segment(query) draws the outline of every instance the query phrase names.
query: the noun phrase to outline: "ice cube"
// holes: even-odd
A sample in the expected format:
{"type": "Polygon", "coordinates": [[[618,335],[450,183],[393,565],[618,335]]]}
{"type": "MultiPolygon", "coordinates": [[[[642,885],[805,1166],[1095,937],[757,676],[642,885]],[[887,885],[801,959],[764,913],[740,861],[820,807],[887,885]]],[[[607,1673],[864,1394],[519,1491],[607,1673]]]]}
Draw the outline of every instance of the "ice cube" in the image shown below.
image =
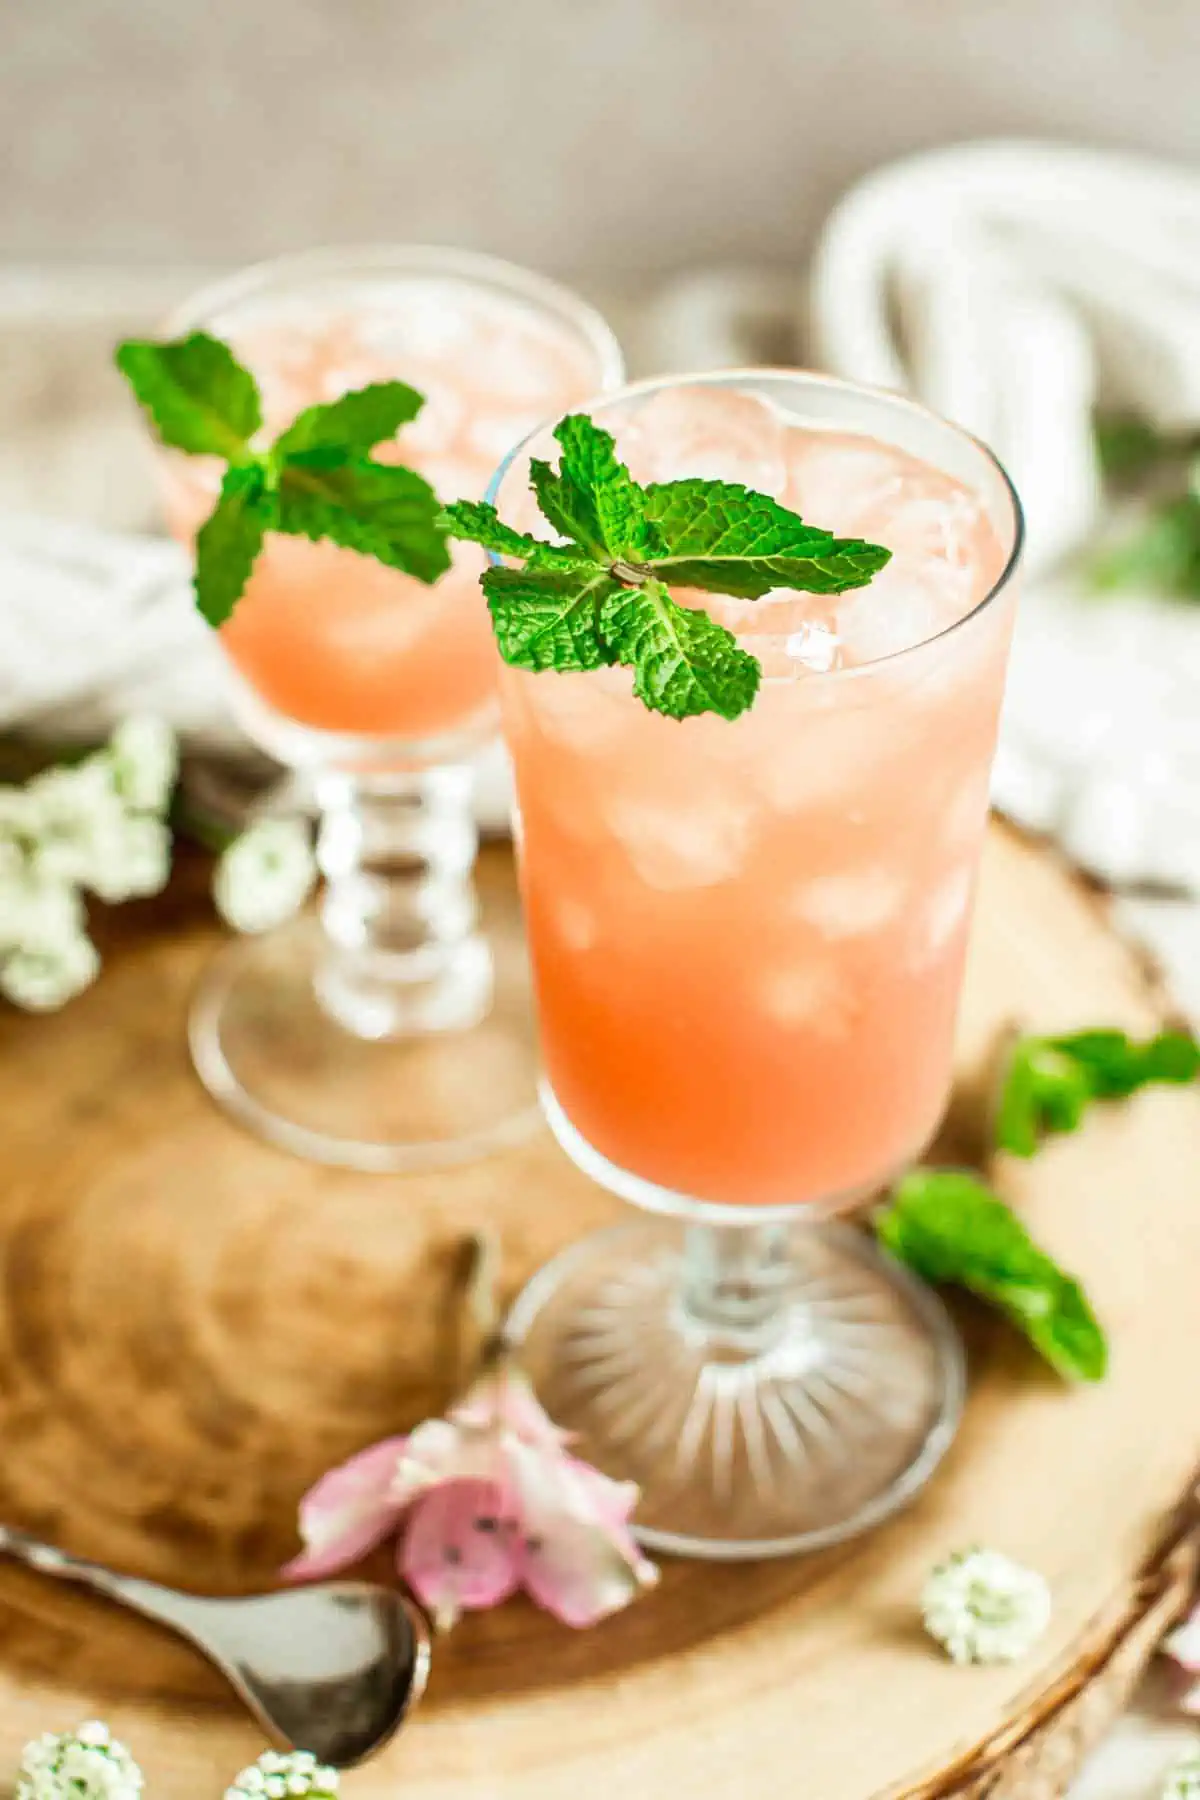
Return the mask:
{"type": "MultiPolygon", "coordinates": [[[[807,620],[787,637],[784,648],[789,660],[818,673],[826,673],[841,665],[842,655],[840,642],[836,632],[828,625],[820,621],[807,620]]],[[[770,601],[772,597],[769,593],[763,600],[770,601]]]]}
{"type": "Polygon", "coordinates": [[[857,435],[792,428],[787,435],[788,477],[786,503],[812,524],[842,536],[861,536],[861,517],[880,506],[898,487],[898,469],[905,461],[901,453],[875,439],[857,435]]]}
{"type": "Polygon", "coordinates": [[[416,418],[402,428],[401,447],[409,456],[446,455],[451,452],[464,422],[466,409],[463,399],[443,378],[427,379],[415,371],[410,383],[425,395],[425,403],[416,418]]]}
{"type": "Polygon", "coordinates": [[[622,445],[628,447],[632,470],[643,483],[692,477],[738,483],[778,498],[786,485],[785,429],[777,413],[767,402],[750,394],[699,384],[660,391],[648,400],[636,416],[633,428],[622,435],[622,445]]]}
{"type": "Polygon", "coordinates": [[[958,780],[945,801],[940,834],[950,850],[974,850],[980,840],[989,812],[990,769],[985,765],[958,780]]]}
{"type": "Polygon", "coordinates": [[[527,408],[519,410],[510,409],[502,412],[478,411],[471,416],[466,427],[465,442],[470,451],[489,463],[493,471],[513,449],[527,436],[529,431],[537,422],[537,417],[527,408]]]}
{"type": "Polygon", "coordinates": [[[742,865],[751,840],[753,816],[749,804],[710,790],[692,802],[674,806],[635,795],[613,796],[607,810],[608,823],[629,857],[639,878],[652,889],[670,891],[711,886],[735,877],[742,865]]]}
{"type": "Polygon", "coordinates": [[[359,341],[383,365],[402,369],[414,359],[427,360],[449,356],[468,335],[474,302],[470,291],[450,281],[407,279],[376,295],[372,302],[364,307],[358,319],[359,341]]]}
{"type": "Polygon", "coordinates": [[[975,870],[973,863],[959,865],[940,878],[918,915],[912,965],[919,969],[935,961],[949,946],[964,923],[969,910],[974,886],[975,870]]]}
{"type": "Polygon", "coordinates": [[[481,499],[492,473],[485,461],[460,455],[449,455],[423,456],[419,459],[419,471],[433,488],[441,501],[448,502],[458,499],[481,499]]]}
{"type": "Polygon", "coordinates": [[[546,672],[531,686],[529,703],[532,716],[541,732],[554,743],[584,754],[591,754],[620,741],[626,729],[620,698],[609,690],[601,675],[546,672]]]}
{"type": "Polygon", "coordinates": [[[790,897],[787,908],[791,916],[812,926],[826,937],[836,939],[865,935],[881,929],[898,914],[906,898],[906,881],[901,873],[882,865],[810,878],[798,885],[790,897]]]}
{"type": "MultiPolygon", "coordinates": [[[[844,593],[837,607],[836,630],[847,660],[855,665],[876,661],[926,642],[959,615],[954,598],[939,588],[938,573],[927,564],[915,566],[908,558],[896,557],[866,586],[844,593]]],[[[962,592],[958,572],[942,570],[941,574],[954,584],[954,594],[962,592]]]]}
{"type": "Polygon", "coordinates": [[[800,1029],[831,1037],[841,1036],[853,1022],[853,1008],[834,963],[827,957],[816,957],[789,965],[772,967],[760,985],[759,996],[763,1010],[773,1022],[789,1029],[800,1029]]]}

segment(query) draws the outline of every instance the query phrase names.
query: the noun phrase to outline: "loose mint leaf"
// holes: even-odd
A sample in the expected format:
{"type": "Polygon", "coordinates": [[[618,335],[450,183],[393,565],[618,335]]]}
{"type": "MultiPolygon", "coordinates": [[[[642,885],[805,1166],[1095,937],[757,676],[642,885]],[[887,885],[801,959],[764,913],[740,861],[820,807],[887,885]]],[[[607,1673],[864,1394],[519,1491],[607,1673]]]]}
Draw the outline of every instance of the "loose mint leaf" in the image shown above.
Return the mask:
{"type": "Polygon", "coordinates": [[[283,531],[317,540],[326,539],[431,583],[451,565],[445,534],[439,523],[441,507],[430,485],[413,470],[400,465],[382,464],[327,446],[287,455],[278,471],[277,494],[279,526],[283,531]]]}
{"type": "Polygon", "coordinates": [[[403,425],[416,418],[424,404],[424,396],[407,384],[397,381],[384,381],[351,391],[328,403],[312,406],[299,413],[272,446],[275,458],[319,447],[336,446],[348,452],[365,454],[376,445],[394,437],[403,425]]]}
{"type": "Polygon", "coordinates": [[[599,629],[599,609],[603,597],[620,586],[602,570],[507,569],[494,567],[485,572],[482,582],[501,655],[508,664],[530,670],[587,671],[616,661],[599,629]]]}
{"type": "Polygon", "coordinates": [[[1144,487],[1149,477],[1165,472],[1177,472],[1200,448],[1200,434],[1194,431],[1162,431],[1144,416],[1126,413],[1101,413],[1094,421],[1095,444],[1102,473],[1111,486],[1125,490],[1144,487]]]}
{"type": "Polygon", "coordinates": [[[600,600],[600,632],[617,660],[635,670],[634,693],[651,709],[676,719],[712,711],[731,720],[752,705],[762,674],[757,660],[739,646],[733,634],[700,611],[677,604],[662,581],[653,580],[631,587],[613,581],[600,600]]]}
{"type": "Polygon", "coordinates": [[[661,547],[650,557],[657,573],[679,585],[695,586],[748,598],[758,598],[773,588],[786,587],[813,593],[837,593],[867,584],[890,559],[890,550],[858,540],[838,540],[829,532],[811,526],[770,497],[737,484],[704,480],[683,480],[649,486],[644,492],[645,515],[661,547]]]}
{"type": "Polygon", "coordinates": [[[1137,588],[1184,600],[1200,600],[1200,499],[1192,492],[1160,500],[1128,535],[1100,553],[1091,567],[1095,587],[1112,591],[1137,588]]]}
{"type": "Polygon", "coordinates": [[[230,466],[225,473],[217,505],[196,536],[195,589],[198,609],[211,627],[218,628],[229,618],[244,588],[263,543],[265,532],[273,522],[273,501],[266,489],[264,472],[255,464],[230,466]]]}
{"type": "Polygon", "coordinates": [[[574,546],[557,546],[512,528],[502,522],[492,504],[459,500],[443,508],[439,523],[453,535],[477,543],[493,554],[525,559],[530,567],[588,568],[588,559],[574,546]]]}
{"type": "Polygon", "coordinates": [[[1045,1135],[1075,1131],[1092,1101],[1124,1098],[1151,1084],[1188,1084],[1200,1078],[1200,1045],[1186,1033],[1169,1030],[1141,1043],[1116,1029],[1097,1029],[1055,1037],[1026,1037],[1013,1045],[1002,1079],[995,1117],[996,1145],[1019,1156],[1032,1156],[1045,1135]]]}
{"type": "Polygon", "coordinates": [[[956,1171],[916,1169],[899,1182],[887,1206],[875,1217],[878,1240],[892,1255],[930,1283],[960,1286],[1003,1312],[1051,1366],[1065,1377],[1093,1381],[1101,1379],[1107,1370],[1108,1350],[1105,1336],[1080,1285],[1039,1248],[1013,1211],[974,1176],[956,1171]]]}
{"type": "Polygon", "coordinates": [[[195,332],[181,340],[163,343],[127,339],[118,348],[114,357],[164,445],[194,454],[218,456],[232,463],[247,458],[249,440],[262,424],[260,396],[253,375],[239,362],[227,345],[203,332],[195,332]]]}

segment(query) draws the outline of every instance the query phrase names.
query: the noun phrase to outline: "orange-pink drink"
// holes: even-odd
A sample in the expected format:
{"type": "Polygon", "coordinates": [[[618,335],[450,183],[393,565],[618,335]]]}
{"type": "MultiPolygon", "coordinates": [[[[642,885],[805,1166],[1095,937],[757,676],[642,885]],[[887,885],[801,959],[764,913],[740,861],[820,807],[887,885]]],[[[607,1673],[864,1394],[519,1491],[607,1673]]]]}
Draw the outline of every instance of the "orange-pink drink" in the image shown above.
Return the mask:
{"type": "MultiPolygon", "coordinates": [[[[525,906],[535,970],[550,1112],[616,1169],[673,1194],[733,1206],[852,1200],[923,1149],[943,1109],[1011,624],[1011,590],[993,595],[1016,543],[1015,515],[1008,485],[980,447],[903,402],[812,381],[814,416],[786,415],[762,398],[720,386],[659,389],[644,400],[590,408],[640,481],[699,475],[736,480],[769,492],[814,524],[890,547],[893,560],[869,586],[832,599],[783,591],[755,602],[677,593],[732,627],[763,664],[764,681],[752,709],[731,723],[713,714],[677,722],[644,709],[620,668],[581,674],[503,672],[503,707],[519,790],[525,906]],[[912,453],[945,435],[963,471],[955,476],[912,453]],[[882,440],[896,414],[907,449],[882,440]],[[974,458],[988,477],[973,488],[974,458]]],[[[498,486],[500,513],[527,527],[523,453],[498,486]]]]}
{"type": "MultiPolygon", "coordinates": [[[[436,252],[321,253],[265,266],[200,299],[184,321],[225,339],[258,379],[270,439],[302,409],[377,380],[403,379],[427,397],[419,417],[373,455],[402,461],[423,474],[443,501],[481,497],[497,461],[541,420],[620,378],[620,353],[602,321],[562,289],[488,259],[436,252]]],[[[431,740],[475,729],[494,705],[496,660],[478,581],[484,558],[475,545],[454,544],[452,569],[432,587],[332,543],[271,535],[220,640],[253,694],[278,716],[320,731],[408,741],[431,740]]],[[[173,530],[189,539],[213,505],[221,471],[190,458],[171,457],[167,498],[173,530]]]]}

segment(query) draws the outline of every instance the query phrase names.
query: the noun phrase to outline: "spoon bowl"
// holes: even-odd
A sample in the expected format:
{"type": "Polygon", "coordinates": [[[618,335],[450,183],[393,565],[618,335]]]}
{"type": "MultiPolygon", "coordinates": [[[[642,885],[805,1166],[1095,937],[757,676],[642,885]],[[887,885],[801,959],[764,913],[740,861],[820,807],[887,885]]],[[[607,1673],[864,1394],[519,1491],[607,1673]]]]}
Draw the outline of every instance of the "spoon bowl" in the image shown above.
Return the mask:
{"type": "Polygon", "coordinates": [[[74,1557],[0,1525],[0,1551],[50,1576],[80,1583],[178,1632],[202,1652],[223,1674],[271,1738],[291,1748],[310,1751],[322,1762],[343,1770],[363,1762],[387,1743],[425,1690],[430,1658],[430,1632],[419,1610],[397,1591],[361,1581],[332,1581],[245,1597],[213,1598],[187,1594],[74,1557]]]}

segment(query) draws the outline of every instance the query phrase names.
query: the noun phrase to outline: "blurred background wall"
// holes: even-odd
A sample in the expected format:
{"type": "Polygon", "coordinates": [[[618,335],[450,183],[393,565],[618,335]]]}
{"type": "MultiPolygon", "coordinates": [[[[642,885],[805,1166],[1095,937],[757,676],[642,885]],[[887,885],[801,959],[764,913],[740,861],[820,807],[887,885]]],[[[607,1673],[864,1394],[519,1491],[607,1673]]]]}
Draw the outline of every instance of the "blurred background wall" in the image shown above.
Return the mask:
{"type": "Polygon", "coordinates": [[[695,262],[743,259],[794,265],[834,194],[869,166],[907,150],[959,137],[1019,132],[1195,156],[1200,148],[1200,14],[1193,0],[642,0],[80,0],[0,0],[0,256],[9,261],[230,262],[328,240],[389,238],[451,241],[608,282],[658,274],[695,262]]]}

